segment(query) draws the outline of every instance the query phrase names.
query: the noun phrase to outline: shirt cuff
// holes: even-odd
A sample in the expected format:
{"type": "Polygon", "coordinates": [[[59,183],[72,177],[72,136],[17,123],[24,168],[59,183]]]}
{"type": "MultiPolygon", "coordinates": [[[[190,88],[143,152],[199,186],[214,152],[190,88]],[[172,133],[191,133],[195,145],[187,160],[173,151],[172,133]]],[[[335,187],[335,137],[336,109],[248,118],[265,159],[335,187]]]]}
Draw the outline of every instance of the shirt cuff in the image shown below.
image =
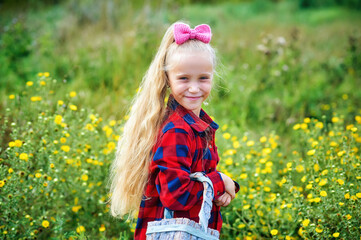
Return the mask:
{"type": "Polygon", "coordinates": [[[214,200],[218,199],[219,197],[225,193],[225,186],[222,178],[219,172],[215,171],[206,174],[212,182],[214,191],[214,200]]]}

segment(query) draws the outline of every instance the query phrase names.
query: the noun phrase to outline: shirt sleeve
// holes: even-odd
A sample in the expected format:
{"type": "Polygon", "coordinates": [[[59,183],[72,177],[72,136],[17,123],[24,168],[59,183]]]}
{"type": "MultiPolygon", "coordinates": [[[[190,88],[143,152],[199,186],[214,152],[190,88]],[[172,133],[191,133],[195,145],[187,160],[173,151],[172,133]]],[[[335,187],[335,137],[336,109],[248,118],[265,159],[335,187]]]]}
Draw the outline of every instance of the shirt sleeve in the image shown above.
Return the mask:
{"type": "MultiPolygon", "coordinates": [[[[200,182],[194,181],[190,179],[191,167],[194,150],[192,151],[191,146],[195,146],[195,139],[192,139],[184,129],[177,128],[173,128],[165,132],[159,141],[158,146],[154,153],[152,167],[151,171],[158,171],[155,181],[156,187],[163,205],[173,211],[186,211],[199,204],[202,198],[203,188],[203,184],[200,182]]],[[[214,171],[207,174],[213,184],[215,196],[223,194],[225,191],[224,183],[218,171],[214,171]]]]}

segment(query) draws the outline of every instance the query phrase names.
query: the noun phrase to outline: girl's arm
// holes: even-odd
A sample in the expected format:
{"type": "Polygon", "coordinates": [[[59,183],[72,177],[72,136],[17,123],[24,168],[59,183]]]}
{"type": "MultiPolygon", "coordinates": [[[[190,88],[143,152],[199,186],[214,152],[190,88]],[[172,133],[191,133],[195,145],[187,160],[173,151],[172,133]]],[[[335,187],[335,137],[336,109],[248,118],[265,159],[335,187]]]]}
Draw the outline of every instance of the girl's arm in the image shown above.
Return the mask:
{"type": "MultiPolygon", "coordinates": [[[[203,183],[191,180],[189,176],[191,172],[191,167],[193,156],[195,149],[191,150],[191,146],[195,146],[195,139],[192,139],[189,135],[186,130],[179,128],[172,128],[163,134],[154,155],[151,170],[153,172],[158,171],[155,181],[156,187],[163,205],[171,210],[177,211],[178,210],[187,211],[201,201],[203,190],[203,183]]],[[[225,191],[225,185],[219,172],[215,171],[207,174],[213,184],[215,196],[216,197],[222,196],[225,191]]]]}

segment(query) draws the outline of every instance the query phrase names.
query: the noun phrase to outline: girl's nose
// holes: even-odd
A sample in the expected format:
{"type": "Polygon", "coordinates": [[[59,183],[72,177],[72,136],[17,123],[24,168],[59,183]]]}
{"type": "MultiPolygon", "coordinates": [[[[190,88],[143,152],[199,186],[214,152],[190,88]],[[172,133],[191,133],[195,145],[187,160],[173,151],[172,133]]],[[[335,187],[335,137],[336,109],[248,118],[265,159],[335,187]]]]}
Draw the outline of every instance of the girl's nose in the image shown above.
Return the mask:
{"type": "Polygon", "coordinates": [[[198,84],[191,84],[189,87],[189,92],[194,93],[195,93],[199,92],[199,88],[198,84]]]}

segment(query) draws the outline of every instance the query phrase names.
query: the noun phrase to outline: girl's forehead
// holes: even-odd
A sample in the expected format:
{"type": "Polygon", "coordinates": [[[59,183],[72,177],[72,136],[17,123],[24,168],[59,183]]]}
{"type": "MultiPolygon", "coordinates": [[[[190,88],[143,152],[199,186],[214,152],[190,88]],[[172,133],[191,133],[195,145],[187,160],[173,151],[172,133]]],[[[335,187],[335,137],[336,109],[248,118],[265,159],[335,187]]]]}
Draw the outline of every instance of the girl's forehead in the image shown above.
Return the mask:
{"type": "Polygon", "coordinates": [[[198,68],[207,69],[211,71],[213,70],[213,61],[212,57],[208,52],[204,51],[178,51],[173,54],[167,62],[168,68],[171,69],[176,69],[180,70],[184,68],[188,69],[189,68],[198,68]]]}

